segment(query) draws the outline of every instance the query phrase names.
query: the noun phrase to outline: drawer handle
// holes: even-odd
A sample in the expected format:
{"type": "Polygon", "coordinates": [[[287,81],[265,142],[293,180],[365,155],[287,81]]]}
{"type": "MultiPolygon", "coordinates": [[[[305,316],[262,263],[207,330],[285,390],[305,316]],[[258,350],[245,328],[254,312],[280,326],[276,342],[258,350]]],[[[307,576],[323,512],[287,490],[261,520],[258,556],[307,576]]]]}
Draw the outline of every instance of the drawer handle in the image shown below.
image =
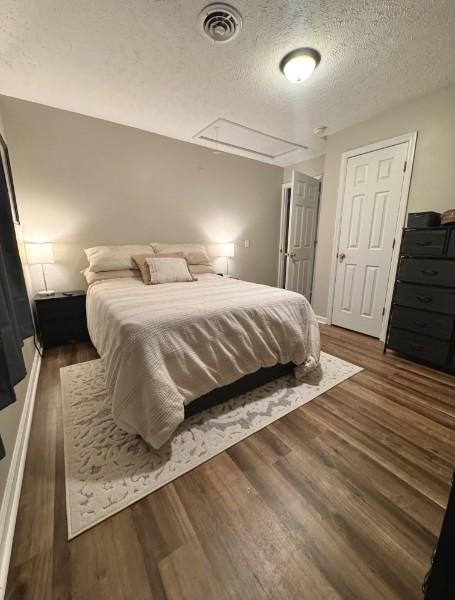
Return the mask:
{"type": "Polygon", "coordinates": [[[414,319],[413,324],[420,328],[424,328],[428,326],[428,322],[421,321],[415,320],[414,319]]]}
{"type": "Polygon", "coordinates": [[[428,270],[422,270],[421,272],[426,275],[430,276],[434,276],[439,274],[439,271],[432,270],[428,270]]]}
{"type": "Polygon", "coordinates": [[[423,345],[411,342],[409,342],[409,346],[414,350],[419,351],[426,349],[425,348],[423,345]]]}
{"type": "Polygon", "coordinates": [[[416,244],[422,246],[428,246],[432,245],[432,241],[426,240],[424,241],[417,241],[416,244]]]}
{"type": "Polygon", "coordinates": [[[417,296],[416,299],[423,303],[429,303],[433,300],[432,299],[431,297],[417,296]]]}

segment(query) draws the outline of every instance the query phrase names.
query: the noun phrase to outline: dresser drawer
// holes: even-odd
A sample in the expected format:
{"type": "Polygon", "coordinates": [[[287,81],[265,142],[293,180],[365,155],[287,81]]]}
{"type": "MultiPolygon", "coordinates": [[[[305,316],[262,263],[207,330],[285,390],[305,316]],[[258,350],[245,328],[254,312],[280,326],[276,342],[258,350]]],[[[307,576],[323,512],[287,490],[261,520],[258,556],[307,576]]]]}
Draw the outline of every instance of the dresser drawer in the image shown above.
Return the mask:
{"type": "Polygon", "coordinates": [[[408,258],[404,257],[401,261],[399,270],[398,279],[402,281],[421,283],[428,283],[440,286],[455,287],[455,260],[432,259],[418,258],[408,258]]]}
{"type": "Polygon", "coordinates": [[[435,230],[408,230],[404,232],[402,247],[402,254],[409,256],[442,256],[444,252],[444,248],[447,234],[447,230],[437,229],[435,230]]]}
{"type": "Polygon", "coordinates": [[[455,227],[450,228],[449,237],[449,241],[447,253],[447,256],[451,257],[455,257],[455,227]]]}
{"type": "Polygon", "coordinates": [[[455,315],[455,289],[450,290],[448,289],[416,285],[407,283],[399,282],[396,288],[396,292],[394,300],[396,304],[421,309],[455,315]]]}
{"type": "Polygon", "coordinates": [[[403,329],[445,340],[451,340],[454,325],[454,318],[449,316],[439,314],[400,306],[396,306],[392,307],[391,327],[403,329]]]}
{"type": "Polygon", "coordinates": [[[408,356],[417,358],[435,365],[442,367],[446,366],[449,356],[450,344],[451,343],[427,337],[416,333],[410,332],[395,328],[391,328],[388,341],[388,347],[408,356]]]}

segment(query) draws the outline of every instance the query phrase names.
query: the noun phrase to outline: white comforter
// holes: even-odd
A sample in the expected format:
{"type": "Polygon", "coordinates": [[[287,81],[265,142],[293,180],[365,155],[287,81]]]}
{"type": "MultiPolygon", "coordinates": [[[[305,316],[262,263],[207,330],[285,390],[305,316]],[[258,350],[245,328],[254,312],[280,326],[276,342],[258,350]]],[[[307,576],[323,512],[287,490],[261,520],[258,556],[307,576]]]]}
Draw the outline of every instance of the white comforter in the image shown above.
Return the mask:
{"type": "Polygon", "coordinates": [[[295,362],[297,376],[318,365],[320,351],[319,330],[312,308],[303,296],[276,288],[210,275],[200,275],[198,281],[145,286],[140,279],[116,279],[95,282],[88,288],[87,313],[90,336],[104,364],[107,388],[112,400],[114,417],[119,427],[131,433],[136,433],[156,448],[164,444],[184,418],[184,405],[214,389],[231,383],[245,375],[276,364],[295,362]]]}

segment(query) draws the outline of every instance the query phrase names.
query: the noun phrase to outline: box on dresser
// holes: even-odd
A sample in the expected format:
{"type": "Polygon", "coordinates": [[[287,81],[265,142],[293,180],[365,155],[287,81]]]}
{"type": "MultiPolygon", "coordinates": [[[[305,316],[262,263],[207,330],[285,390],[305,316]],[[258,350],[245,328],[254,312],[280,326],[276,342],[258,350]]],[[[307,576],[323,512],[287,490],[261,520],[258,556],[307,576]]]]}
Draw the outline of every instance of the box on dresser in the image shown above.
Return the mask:
{"type": "Polygon", "coordinates": [[[394,290],[384,352],[388,347],[411,359],[451,372],[455,371],[455,230],[444,227],[431,227],[427,228],[404,228],[400,252],[400,258],[394,290]]]}
{"type": "Polygon", "coordinates": [[[449,233],[449,238],[447,250],[447,256],[450,257],[454,257],[455,259],[455,229],[451,229],[448,233],[449,233]]]}
{"type": "Polygon", "coordinates": [[[86,315],[86,291],[78,290],[70,292],[60,292],[48,297],[35,296],[34,301],[35,313],[39,337],[44,348],[74,341],[88,340],[89,336],[87,328],[86,315]]]}
{"type": "Polygon", "coordinates": [[[424,211],[426,212],[410,213],[408,215],[407,224],[407,228],[428,227],[438,227],[441,223],[441,217],[440,213],[435,212],[431,211],[424,211]]]}

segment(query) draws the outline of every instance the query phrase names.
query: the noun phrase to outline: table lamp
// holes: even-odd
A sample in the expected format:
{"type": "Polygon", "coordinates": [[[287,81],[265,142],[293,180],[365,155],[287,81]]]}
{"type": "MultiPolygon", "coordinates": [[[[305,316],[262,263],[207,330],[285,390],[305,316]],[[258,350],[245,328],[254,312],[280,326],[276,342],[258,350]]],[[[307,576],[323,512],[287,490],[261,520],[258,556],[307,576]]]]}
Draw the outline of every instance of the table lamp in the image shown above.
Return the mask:
{"type": "Polygon", "coordinates": [[[38,296],[51,296],[55,295],[55,291],[48,289],[47,284],[44,266],[46,264],[54,264],[54,258],[52,243],[26,243],[26,249],[27,261],[29,265],[39,264],[41,265],[45,289],[38,292],[38,296]]]}
{"type": "Polygon", "coordinates": [[[235,255],[235,245],[232,241],[231,243],[220,243],[216,244],[213,251],[213,255],[216,257],[226,257],[226,276],[229,277],[229,258],[234,257],[235,255]]]}

